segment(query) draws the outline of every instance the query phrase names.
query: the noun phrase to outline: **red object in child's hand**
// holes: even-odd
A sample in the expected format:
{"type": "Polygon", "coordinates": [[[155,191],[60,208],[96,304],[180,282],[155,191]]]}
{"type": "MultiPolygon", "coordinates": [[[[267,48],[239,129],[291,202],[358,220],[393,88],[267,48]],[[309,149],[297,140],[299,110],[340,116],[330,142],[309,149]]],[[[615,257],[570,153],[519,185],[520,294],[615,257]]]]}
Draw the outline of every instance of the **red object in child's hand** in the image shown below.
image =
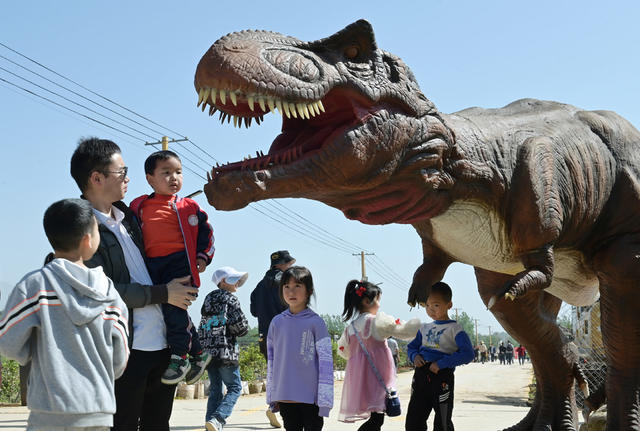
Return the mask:
{"type": "Polygon", "coordinates": [[[344,346],[340,346],[339,349],[342,351],[344,351],[344,346]]]}

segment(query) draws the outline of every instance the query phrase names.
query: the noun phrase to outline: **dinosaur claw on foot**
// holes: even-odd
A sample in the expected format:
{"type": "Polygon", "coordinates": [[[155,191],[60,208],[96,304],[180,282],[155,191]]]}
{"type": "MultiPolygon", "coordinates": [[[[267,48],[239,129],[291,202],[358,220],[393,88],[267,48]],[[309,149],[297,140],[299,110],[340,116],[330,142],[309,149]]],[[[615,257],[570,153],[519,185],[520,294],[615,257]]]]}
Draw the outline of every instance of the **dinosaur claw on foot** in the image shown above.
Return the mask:
{"type": "Polygon", "coordinates": [[[504,297],[506,298],[504,299],[509,299],[513,301],[514,300],[516,299],[516,296],[513,294],[509,292],[505,293],[504,297]]]}

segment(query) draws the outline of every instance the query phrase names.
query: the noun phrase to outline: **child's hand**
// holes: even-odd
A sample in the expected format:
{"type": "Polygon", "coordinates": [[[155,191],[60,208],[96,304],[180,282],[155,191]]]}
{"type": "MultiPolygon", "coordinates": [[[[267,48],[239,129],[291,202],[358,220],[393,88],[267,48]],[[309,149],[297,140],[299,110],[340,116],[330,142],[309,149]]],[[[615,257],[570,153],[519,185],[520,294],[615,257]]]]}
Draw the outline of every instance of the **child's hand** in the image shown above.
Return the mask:
{"type": "Polygon", "coordinates": [[[424,360],[422,356],[418,354],[418,355],[415,356],[413,361],[415,366],[417,367],[421,367],[425,365],[426,362],[424,360]]]}
{"type": "Polygon", "coordinates": [[[199,272],[201,273],[205,271],[207,265],[205,260],[201,258],[197,258],[196,261],[196,263],[198,271],[199,272]]]}
{"type": "Polygon", "coordinates": [[[429,370],[435,374],[437,374],[438,373],[440,369],[436,362],[432,362],[429,368],[429,370]]]}

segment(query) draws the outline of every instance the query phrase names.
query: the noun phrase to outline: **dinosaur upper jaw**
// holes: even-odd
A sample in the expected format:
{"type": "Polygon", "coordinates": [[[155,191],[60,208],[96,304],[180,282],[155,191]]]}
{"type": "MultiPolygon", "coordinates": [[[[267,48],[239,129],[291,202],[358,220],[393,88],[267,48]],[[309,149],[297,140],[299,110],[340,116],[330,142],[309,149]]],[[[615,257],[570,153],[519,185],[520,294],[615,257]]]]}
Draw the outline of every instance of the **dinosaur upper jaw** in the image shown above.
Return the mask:
{"type": "Polygon", "coordinates": [[[322,100],[307,102],[294,102],[270,96],[236,90],[231,93],[226,89],[204,86],[199,89],[199,102],[204,108],[209,107],[210,115],[220,110],[220,120],[230,122],[232,117],[235,125],[249,127],[254,119],[259,124],[264,115],[271,112],[281,114],[283,119],[282,131],[273,141],[266,155],[256,151],[256,156],[213,168],[204,190],[211,205],[220,210],[233,210],[241,208],[254,201],[278,197],[305,197],[311,194],[317,199],[318,194],[324,194],[329,197],[345,186],[344,176],[337,182],[326,171],[330,165],[333,172],[342,171],[352,179],[346,181],[349,187],[354,187],[358,177],[364,175],[374,157],[364,157],[363,153],[372,149],[360,147],[354,132],[376,116],[379,111],[396,112],[402,109],[390,103],[375,103],[353,91],[344,88],[331,90],[322,100]],[[365,162],[368,166],[361,166],[365,162]]]}

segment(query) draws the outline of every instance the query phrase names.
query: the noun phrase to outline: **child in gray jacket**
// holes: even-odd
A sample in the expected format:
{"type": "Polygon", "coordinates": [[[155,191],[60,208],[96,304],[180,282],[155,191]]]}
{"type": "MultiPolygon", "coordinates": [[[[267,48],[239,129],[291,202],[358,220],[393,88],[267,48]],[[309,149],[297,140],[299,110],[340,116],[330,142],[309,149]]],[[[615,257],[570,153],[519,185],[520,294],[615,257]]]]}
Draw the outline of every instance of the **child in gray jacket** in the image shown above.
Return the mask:
{"type": "Polygon", "coordinates": [[[53,204],[46,210],[43,221],[45,232],[54,250],[54,258],[41,269],[28,274],[15,286],[8,299],[0,321],[0,353],[24,365],[31,362],[27,401],[30,411],[27,430],[77,430],[106,431],[112,426],[115,409],[114,380],[124,372],[129,353],[127,341],[127,309],[110,279],[106,277],[101,267],[87,268],[83,263],[94,255],[100,240],[97,223],[90,202],[79,199],[66,199],[53,204]]]}

